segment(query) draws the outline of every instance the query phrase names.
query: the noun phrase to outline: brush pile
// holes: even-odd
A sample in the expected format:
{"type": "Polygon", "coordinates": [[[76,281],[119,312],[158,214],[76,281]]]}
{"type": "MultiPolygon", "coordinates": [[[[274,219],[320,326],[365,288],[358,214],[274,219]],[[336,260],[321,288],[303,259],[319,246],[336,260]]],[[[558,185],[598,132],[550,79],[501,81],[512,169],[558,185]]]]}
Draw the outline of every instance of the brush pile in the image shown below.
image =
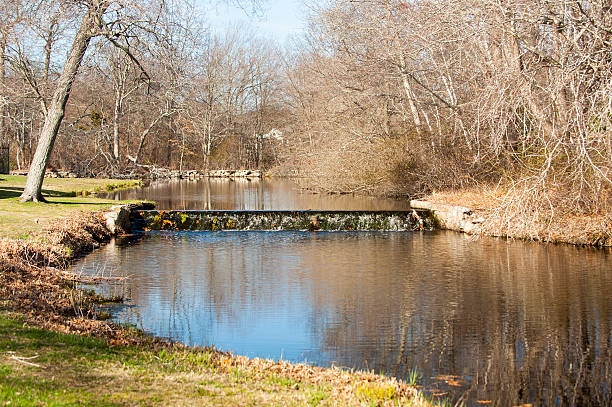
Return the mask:
{"type": "Polygon", "coordinates": [[[84,334],[105,337],[117,343],[130,342],[128,332],[107,321],[99,320],[98,304],[102,299],[91,292],[79,288],[77,279],[65,270],[73,259],[96,248],[111,237],[101,214],[89,213],[84,212],[72,218],[59,220],[54,223],[39,237],[25,241],[6,239],[0,240],[0,277],[3,283],[0,287],[1,307],[22,314],[27,322],[48,329],[65,333],[84,334]]]}

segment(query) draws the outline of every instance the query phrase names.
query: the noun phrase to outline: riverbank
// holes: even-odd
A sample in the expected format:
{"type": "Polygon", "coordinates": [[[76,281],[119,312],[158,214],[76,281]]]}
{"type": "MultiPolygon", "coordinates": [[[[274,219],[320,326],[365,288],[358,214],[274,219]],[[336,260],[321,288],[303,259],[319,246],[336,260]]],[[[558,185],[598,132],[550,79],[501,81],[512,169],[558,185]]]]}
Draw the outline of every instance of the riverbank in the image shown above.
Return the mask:
{"type": "Polygon", "coordinates": [[[475,220],[474,225],[465,229],[449,227],[451,229],[466,232],[471,234],[537,241],[547,243],[564,243],[576,245],[600,247],[612,247],[612,213],[577,213],[547,208],[531,208],[526,206],[523,210],[512,206],[513,202],[509,197],[511,192],[507,189],[496,186],[485,186],[480,188],[435,192],[423,198],[422,201],[465,209],[465,220],[475,220]]]}
{"type": "Polygon", "coordinates": [[[104,406],[147,405],[189,405],[212,406],[257,405],[302,405],[317,406],[340,405],[428,405],[417,397],[406,398],[403,394],[413,394],[406,386],[389,380],[383,381],[376,375],[351,374],[332,369],[325,370],[304,366],[235,357],[224,353],[208,349],[193,349],[165,344],[143,343],[137,345],[117,346],[99,338],[58,333],[33,327],[17,315],[4,313],[0,317],[0,351],[4,356],[0,365],[0,400],[7,405],[80,405],[104,406]]]}
{"type": "MultiPolygon", "coordinates": [[[[433,211],[442,228],[465,233],[476,236],[487,236],[536,241],[544,243],[563,243],[581,246],[612,247],[612,201],[598,213],[593,213],[584,209],[580,212],[553,205],[553,197],[531,196],[539,191],[504,185],[488,185],[484,184],[477,187],[468,187],[456,190],[444,189],[420,196],[418,200],[410,200],[411,208],[433,211]]],[[[313,178],[304,177],[299,179],[298,183],[303,190],[316,194],[343,195],[347,194],[408,200],[412,198],[401,194],[388,193],[388,190],[375,184],[367,187],[342,190],[321,188],[313,178]]]]}
{"type": "MultiPolygon", "coordinates": [[[[108,316],[100,306],[105,300],[82,288],[84,283],[96,282],[90,278],[69,273],[66,269],[74,258],[98,247],[112,236],[101,210],[117,202],[98,200],[83,203],[67,201],[62,194],[54,204],[54,212],[45,223],[35,222],[26,239],[0,239],[0,277],[4,283],[0,287],[0,351],[4,356],[0,362],[0,402],[12,405],[52,404],[57,405],[366,405],[402,405],[419,406],[432,405],[415,388],[403,382],[366,372],[352,372],[235,356],[212,349],[189,348],[145,335],[141,332],[104,320],[108,316]],[[86,211],[76,212],[74,206],[89,205],[86,211]]],[[[2,191],[12,191],[14,195],[0,199],[2,207],[23,205],[13,201],[18,197],[18,187],[5,187],[2,191]]],[[[26,204],[21,210],[42,213],[52,206],[26,204]]],[[[15,228],[29,226],[31,215],[14,219],[15,228]]],[[[0,221],[4,229],[4,217],[0,221]]]]}

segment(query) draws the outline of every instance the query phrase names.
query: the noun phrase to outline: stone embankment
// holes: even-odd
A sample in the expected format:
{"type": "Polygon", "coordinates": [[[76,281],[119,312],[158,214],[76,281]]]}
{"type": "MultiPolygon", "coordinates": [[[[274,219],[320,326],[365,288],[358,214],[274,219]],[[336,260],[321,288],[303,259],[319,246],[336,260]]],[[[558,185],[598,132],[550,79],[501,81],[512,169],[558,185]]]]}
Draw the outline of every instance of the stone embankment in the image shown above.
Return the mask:
{"type": "Polygon", "coordinates": [[[143,203],[119,205],[112,206],[109,211],[103,214],[106,226],[112,235],[115,235],[123,233],[130,233],[132,230],[132,220],[135,212],[139,210],[149,210],[154,208],[154,204],[150,203],[142,202],[143,203]]]}
{"type": "MultiPolygon", "coordinates": [[[[98,174],[98,178],[129,179],[147,178],[158,179],[190,179],[194,180],[208,177],[211,178],[261,178],[264,174],[259,170],[173,170],[165,168],[152,167],[147,169],[149,171],[142,173],[114,174],[98,174]]],[[[71,171],[48,169],[45,174],[45,178],[96,178],[90,173],[82,173],[71,171]]],[[[23,170],[13,170],[10,175],[19,175],[26,176],[29,171],[23,170]]]]}
{"type": "Polygon", "coordinates": [[[471,209],[466,207],[435,203],[427,201],[411,200],[410,203],[411,208],[428,211],[432,214],[441,229],[453,230],[463,232],[469,234],[477,234],[480,230],[482,224],[486,219],[476,216],[471,209]]]}
{"type": "Polygon", "coordinates": [[[221,178],[258,178],[262,177],[261,171],[257,170],[209,170],[207,174],[208,177],[221,178]]]}
{"type": "MultiPolygon", "coordinates": [[[[48,169],[45,173],[45,178],[92,178],[91,174],[87,173],[82,173],[71,171],[48,169]]],[[[12,175],[27,176],[28,174],[28,170],[13,170],[9,173],[12,175]]]]}
{"type": "Polygon", "coordinates": [[[149,173],[150,177],[156,179],[192,179],[211,178],[258,178],[262,177],[261,171],[257,170],[185,170],[181,171],[162,168],[158,168],[154,169],[151,169],[149,173]]]}

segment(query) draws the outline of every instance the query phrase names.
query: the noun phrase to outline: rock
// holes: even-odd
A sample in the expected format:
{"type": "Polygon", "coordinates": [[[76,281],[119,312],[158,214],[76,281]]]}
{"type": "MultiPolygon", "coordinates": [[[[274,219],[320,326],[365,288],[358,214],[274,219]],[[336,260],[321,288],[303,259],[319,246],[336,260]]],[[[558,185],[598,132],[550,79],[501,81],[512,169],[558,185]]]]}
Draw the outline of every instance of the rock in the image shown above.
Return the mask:
{"type": "Polygon", "coordinates": [[[417,222],[418,222],[419,228],[420,231],[424,230],[424,224],[423,220],[418,214],[415,209],[412,209],[411,216],[411,218],[417,222]]]}
{"type": "Polygon", "coordinates": [[[441,228],[451,230],[459,231],[471,234],[478,233],[482,223],[485,221],[482,217],[476,218],[471,209],[466,207],[434,203],[427,201],[412,200],[410,203],[411,208],[422,209],[431,211],[438,221],[441,228]]]}
{"type": "Polygon", "coordinates": [[[256,178],[261,177],[261,171],[257,170],[210,170],[202,174],[212,178],[256,178]]]}
{"type": "Polygon", "coordinates": [[[131,208],[127,205],[117,205],[112,207],[111,208],[111,212],[106,213],[104,216],[106,223],[106,225],[110,232],[114,235],[121,233],[129,233],[131,229],[130,218],[131,208]]]}
{"type": "Polygon", "coordinates": [[[321,226],[320,225],[319,221],[318,216],[314,215],[310,217],[310,222],[308,230],[313,231],[319,230],[321,226]]]}

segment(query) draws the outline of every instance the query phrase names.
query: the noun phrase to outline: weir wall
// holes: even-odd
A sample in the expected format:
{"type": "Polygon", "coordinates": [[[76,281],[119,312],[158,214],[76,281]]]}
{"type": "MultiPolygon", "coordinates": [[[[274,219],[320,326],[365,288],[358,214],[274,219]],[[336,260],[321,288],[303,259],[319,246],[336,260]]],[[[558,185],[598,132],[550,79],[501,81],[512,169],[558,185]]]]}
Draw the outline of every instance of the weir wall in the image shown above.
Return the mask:
{"type": "Polygon", "coordinates": [[[134,230],[181,230],[204,231],[229,230],[300,230],[357,231],[392,231],[433,230],[436,226],[436,222],[430,211],[415,210],[401,211],[301,211],[268,210],[244,211],[177,211],[135,210],[132,214],[132,223],[134,230]]]}

